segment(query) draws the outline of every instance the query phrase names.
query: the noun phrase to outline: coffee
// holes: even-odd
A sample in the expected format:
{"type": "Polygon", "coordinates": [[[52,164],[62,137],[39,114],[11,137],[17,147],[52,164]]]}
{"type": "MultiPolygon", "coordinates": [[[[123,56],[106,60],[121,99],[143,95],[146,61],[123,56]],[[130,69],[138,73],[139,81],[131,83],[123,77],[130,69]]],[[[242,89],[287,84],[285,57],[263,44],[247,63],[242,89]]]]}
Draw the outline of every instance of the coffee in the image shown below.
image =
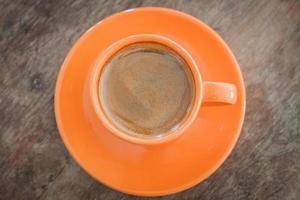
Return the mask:
{"type": "Polygon", "coordinates": [[[150,43],[138,43],[127,46],[118,52],[107,62],[102,71],[99,83],[99,98],[103,109],[108,118],[120,129],[129,134],[133,134],[137,136],[150,135],[159,135],[176,129],[184,121],[188,114],[192,104],[194,96],[194,87],[192,75],[187,64],[178,54],[167,47],[160,44],[150,43]]]}

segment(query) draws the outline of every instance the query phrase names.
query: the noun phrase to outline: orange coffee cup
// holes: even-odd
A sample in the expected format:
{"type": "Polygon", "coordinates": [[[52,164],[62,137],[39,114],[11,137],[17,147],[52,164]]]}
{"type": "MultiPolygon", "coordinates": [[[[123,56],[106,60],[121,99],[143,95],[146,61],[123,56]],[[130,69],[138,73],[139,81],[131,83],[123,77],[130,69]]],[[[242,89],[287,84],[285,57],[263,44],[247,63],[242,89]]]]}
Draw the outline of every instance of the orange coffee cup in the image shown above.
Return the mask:
{"type": "Polygon", "coordinates": [[[92,69],[89,74],[86,89],[86,97],[85,97],[87,104],[85,105],[87,117],[97,129],[97,124],[101,123],[113,134],[124,140],[137,144],[150,145],[168,142],[175,139],[184,133],[187,128],[194,122],[199,112],[200,106],[206,106],[202,103],[209,102],[231,104],[235,104],[237,97],[237,91],[235,85],[230,83],[207,81],[203,81],[199,70],[197,64],[191,54],[174,40],[165,36],[157,34],[138,34],[123,38],[115,42],[111,45],[102,53],[92,69]],[[127,133],[122,130],[115,124],[112,121],[105,112],[101,103],[99,96],[99,82],[104,67],[108,60],[114,56],[119,51],[126,46],[142,42],[154,42],[165,46],[171,49],[181,56],[188,65],[193,76],[194,88],[194,97],[191,109],[179,127],[159,135],[142,135],[138,137],[127,133]]]}

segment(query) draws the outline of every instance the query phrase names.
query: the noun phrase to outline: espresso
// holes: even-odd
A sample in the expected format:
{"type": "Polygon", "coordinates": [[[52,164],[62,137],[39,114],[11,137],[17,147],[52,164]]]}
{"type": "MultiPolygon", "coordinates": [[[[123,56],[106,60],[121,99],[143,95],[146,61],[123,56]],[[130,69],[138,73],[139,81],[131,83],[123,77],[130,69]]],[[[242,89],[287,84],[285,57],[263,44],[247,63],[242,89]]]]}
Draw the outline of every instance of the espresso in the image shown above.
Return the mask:
{"type": "Polygon", "coordinates": [[[127,46],[114,55],[106,64],[103,69],[100,77],[99,86],[99,99],[106,115],[117,127],[128,134],[147,135],[153,135],[162,134],[174,130],[184,121],[188,114],[194,97],[194,88],[192,75],[186,62],[176,53],[167,47],[154,43],[139,43],[127,46]]]}

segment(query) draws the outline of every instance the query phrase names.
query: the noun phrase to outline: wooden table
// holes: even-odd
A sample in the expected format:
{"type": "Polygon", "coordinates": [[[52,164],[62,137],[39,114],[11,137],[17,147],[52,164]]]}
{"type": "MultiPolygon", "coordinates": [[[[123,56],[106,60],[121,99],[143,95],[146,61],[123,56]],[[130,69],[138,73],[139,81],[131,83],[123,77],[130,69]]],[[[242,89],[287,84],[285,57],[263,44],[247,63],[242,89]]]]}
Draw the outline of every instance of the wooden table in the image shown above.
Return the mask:
{"type": "Polygon", "coordinates": [[[91,178],[71,159],[62,142],[58,133],[53,112],[53,96],[57,73],[67,53],[77,39],[91,26],[111,14],[126,9],[143,6],[160,6],[172,8],[188,13],[200,19],[215,29],[224,39],[232,49],[241,67],[245,79],[247,95],[247,111],[241,136],[233,152],[220,169],[204,182],[184,192],[161,198],[166,199],[275,199],[300,200],[300,0],[271,0],[237,1],[233,0],[175,1],[140,1],[124,0],[112,1],[104,0],[100,1],[70,0],[58,1],[44,0],[0,0],[0,200],[25,199],[61,199],[65,200],[88,199],[143,199],[141,198],[122,194],[106,187],[91,178]]]}

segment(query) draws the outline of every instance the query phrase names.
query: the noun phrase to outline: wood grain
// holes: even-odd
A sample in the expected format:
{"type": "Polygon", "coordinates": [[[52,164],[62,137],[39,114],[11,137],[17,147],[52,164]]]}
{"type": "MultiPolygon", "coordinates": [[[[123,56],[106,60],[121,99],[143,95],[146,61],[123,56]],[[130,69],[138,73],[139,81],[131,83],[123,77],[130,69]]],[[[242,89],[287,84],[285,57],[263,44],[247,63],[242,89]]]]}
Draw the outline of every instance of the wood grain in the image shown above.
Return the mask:
{"type": "Polygon", "coordinates": [[[114,191],[102,185],[91,178],[70,158],[58,134],[53,111],[53,93],[57,74],[65,56],[74,43],[88,28],[108,15],[125,9],[143,6],[160,6],[172,8],[188,13],[200,19],[215,29],[224,39],[232,49],[241,67],[245,79],[247,95],[247,109],[242,134],[233,152],[220,169],[204,182],[184,192],[155,199],[226,199],[278,199],[296,200],[300,199],[300,0],[259,0],[247,1],[195,0],[187,1],[181,0],[155,1],[149,0],[143,1],[121,0],[116,1],[94,0],[89,1],[77,0],[54,1],[50,0],[0,0],[0,199],[73,199],[143,199],[114,191]]]}

